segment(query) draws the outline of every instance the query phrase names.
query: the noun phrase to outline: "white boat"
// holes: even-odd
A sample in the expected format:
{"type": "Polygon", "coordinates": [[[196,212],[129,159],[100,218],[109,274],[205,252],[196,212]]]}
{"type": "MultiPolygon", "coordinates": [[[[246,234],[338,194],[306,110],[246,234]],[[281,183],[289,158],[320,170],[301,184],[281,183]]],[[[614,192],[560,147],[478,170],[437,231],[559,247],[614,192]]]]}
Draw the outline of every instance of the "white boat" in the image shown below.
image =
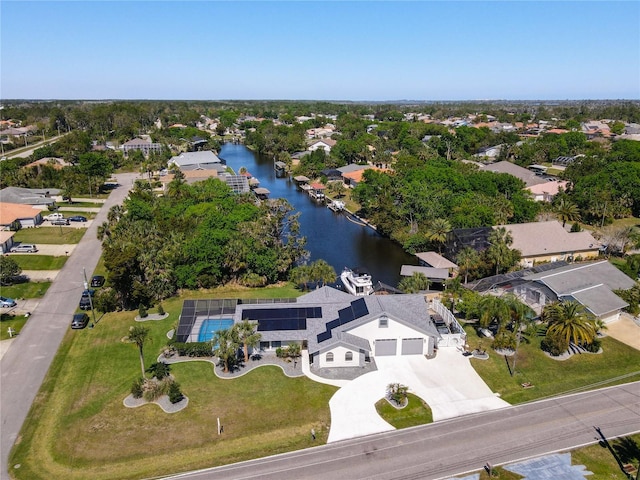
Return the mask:
{"type": "Polygon", "coordinates": [[[339,212],[343,210],[345,207],[345,203],[339,200],[335,200],[326,205],[331,210],[335,212],[339,212]]]}
{"type": "Polygon", "coordinates": [[[366,296],[374,293],[372,278],[368,272],[362,269],[358,269],[352,270],[345,267],[340,276],[340,278],[346,290],[351,294],[357,296],[366,296]]]}

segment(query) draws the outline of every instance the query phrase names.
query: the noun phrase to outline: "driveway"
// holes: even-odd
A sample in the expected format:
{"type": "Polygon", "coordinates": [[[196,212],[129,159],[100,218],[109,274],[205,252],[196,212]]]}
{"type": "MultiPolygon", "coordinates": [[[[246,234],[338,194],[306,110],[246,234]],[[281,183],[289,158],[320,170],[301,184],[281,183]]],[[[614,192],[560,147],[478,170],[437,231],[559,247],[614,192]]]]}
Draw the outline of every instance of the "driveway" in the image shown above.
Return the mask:
{"type": "Polygon", "coordinates": [[[76,244],[46,244],[38,243],[36,244],[38,251],[34,253],[32,252],[11,252],[10,255],[23,256],[43,255],[58,256],[68,256],[72,253],[76,246],[76,244]]]}
{"type": "Polygon", "coordinates": [[[605,334],[640,351],[640,324],[635,322],[630,314],[623,312],[618,320],[607,324],[605,334]]]}
{"type": "Polygon", "coordinates": [[[376,357],[377,371],[366,374],[352,381],[334,394],[329,403],[331,412],[331,426],[328,442],[336,441],[393,430],[392,426],[380,418],[375,409],[375,403],[385,396],[387,384],[400,383],[409,387],[409,391],[420,397],[431,407],[434,421],[507,407],[510,405],[496,396],[482,380],[470,364],[470,360],[455,349],[441,348],[434,359],[427,359],[423,356],[376,357]]]}

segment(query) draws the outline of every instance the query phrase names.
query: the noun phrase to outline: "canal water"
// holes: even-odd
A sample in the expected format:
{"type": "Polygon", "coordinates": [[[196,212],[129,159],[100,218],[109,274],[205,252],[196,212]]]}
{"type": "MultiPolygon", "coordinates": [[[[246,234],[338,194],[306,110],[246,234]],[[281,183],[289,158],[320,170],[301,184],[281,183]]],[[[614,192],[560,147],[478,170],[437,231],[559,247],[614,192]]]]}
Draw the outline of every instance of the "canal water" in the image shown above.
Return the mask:
{"type": "Polygon", "coordinates": [[[225,160],[227,165],[237,172],[243,167],[260,181],[260,186],[270,190],[270,198],[285,198],[300,215],[299,219],[301,234],[307,238],[306,248],[310,253],[310,262],[321,259],[332,265],[338,275],[346,268],[364,267],[371,273],[374,283],[379,281],[395,287],[401,279],[400,272],[402,264],[417,265],[417,258],[407,253],[396,243],[380,235],[369,227],[357,225],[348,219],[346,214],[332,212],[323,204],[316,203],[304,192],[298,190],[294,181],[289,177],[278,178],[273,167],[273,161],[256,154],[243,145],[227,143],[222,146],[219,157],[225,160]]]}

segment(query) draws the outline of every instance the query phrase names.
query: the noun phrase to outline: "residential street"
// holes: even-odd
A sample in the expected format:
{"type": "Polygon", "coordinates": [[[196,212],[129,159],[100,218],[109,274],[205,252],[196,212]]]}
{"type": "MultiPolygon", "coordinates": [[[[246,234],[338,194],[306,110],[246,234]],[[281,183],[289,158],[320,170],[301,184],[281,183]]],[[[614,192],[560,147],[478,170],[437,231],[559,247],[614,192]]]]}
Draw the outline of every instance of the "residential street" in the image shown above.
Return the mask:
{"type": "Polygon", "coordinates": [[[65,333],[70,327],[70,322],[79,300],[83,287],[83,267],[89,278],[98,263],[101,253],[101,245],[96,236],[98,226],[106,220],[108,211],[112,205],[122,203],[138,174],[130,173],[117,175],[120,186],[113,191],[62,269],[19,335],[13,340],[11,345],[0,361],[1,383],[0,401],[1,433],[0,451],[1,461],[0,477],[4,478],[8,470],[8,459],[10,451],[65,333]]]}
{"type": "Polygon", "coordinates": [[[597,442],[600,438],[594,427],[599,427],[608,439],[619,436],[640,432],[640,381],[630,384],[512,407],[480,414],[465,416],[428,425],[328,444],[314,448],[166,478],[202,480],[223,479],[257,479],[264,480],[288,478],[325,480],[342,478],[376,480],[431,480],[447,478],[463,473],[481,470],[487,462],[498,465],[597,442]]]}

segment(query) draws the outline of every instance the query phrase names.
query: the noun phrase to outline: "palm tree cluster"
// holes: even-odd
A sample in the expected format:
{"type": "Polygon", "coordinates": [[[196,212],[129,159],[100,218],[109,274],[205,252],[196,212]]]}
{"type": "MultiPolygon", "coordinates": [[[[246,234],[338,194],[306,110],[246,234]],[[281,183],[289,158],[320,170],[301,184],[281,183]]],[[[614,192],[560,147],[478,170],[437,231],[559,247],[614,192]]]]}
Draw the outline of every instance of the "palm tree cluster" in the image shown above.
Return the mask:
{"type": "Polygon", "coordinates": [[[497,349],[507,349],[516,350],[521,338],[520,335],[522,330],[530,325],[533,315],[533,311],[513,294],[509,293],[501,297],[491,295],[487,295],[482,298],[478,304],[479,318],[479,323],[480,327],[493,329],[496,333],[493,347],[497,349]]]}
{"type": "Polygon", "coordinates": [[[229,372],[231,367],[238,361],[238,353],[242,346],[244,362],[249,362],[249,348],[255,348],[259,343],[261,338],[261,334],[257,332],[257,322],[253,322],[245,319],[243,322],[235,324],[231,328],[224,330],[220,330],[216,332],[212,341],[214,355],[218,357],[225,373],[229,372]]]}

